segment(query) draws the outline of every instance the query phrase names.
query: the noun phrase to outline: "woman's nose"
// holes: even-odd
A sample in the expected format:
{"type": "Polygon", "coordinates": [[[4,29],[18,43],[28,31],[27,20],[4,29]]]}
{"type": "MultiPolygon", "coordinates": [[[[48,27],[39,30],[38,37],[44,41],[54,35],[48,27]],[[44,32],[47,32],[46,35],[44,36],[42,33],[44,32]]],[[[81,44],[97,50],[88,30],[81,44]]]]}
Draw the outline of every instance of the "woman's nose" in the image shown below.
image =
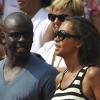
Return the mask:
{"type": "Polygon", "coordinates": [[[62,22],[58,20],[60,19],[57,18],[57,16],[53,22],[53,25],[57,26],[59,28],[61,26],[62,22]]]}
{"type": "Polygon", "coordinates": [[[56,17],[54,21],[52,22],[57,23],[60,22],[58,21],[60,20],[56,17]]]}

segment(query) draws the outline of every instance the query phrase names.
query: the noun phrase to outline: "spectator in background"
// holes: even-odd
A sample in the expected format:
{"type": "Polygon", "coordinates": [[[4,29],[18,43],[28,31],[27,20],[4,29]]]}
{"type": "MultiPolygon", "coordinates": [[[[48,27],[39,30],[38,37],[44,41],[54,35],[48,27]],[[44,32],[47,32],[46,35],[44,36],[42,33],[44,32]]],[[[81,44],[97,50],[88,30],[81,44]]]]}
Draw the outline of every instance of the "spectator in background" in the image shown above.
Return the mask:
{"type": "Polygon", "coordinates": [[[54,100],[100,100],[100,60],[100,35],[98,31],[91,22],[85,19],[86,18],[78,17],[71,17],[73,18],[68,18],[62,24],[59,29],[55,34],[56,49],[55,50],[56,55],[63,57],[66,64],[67,68],[64,72],[60,73],[56,78],[56,82],[57,90],[56,90],[53,98],[51,99],[54,100]],[[99,60],[99,64],[98,62],[99,60]]]}
{"type": "Polygon", "coordinates": [[[31,17],[33,25],[34,25],[34,30],[33,28],[34,33],[34,37],[33,40],[34,40],[32,45],[31,52],[37,52],[37,51],[43,44],[43,39],[45,32],[47,28],[50,23],[50,21],[48,19],[48,14],[50,9],[49,5],[50,6],[52,0],[18,0],[19,5],[21,10],[25,12],[31,17]]]}
{"type": "MultiPolygon", "coordinates": [[[[47,31],[50,30],[50,32],[52,32],[51,34],[49,33],[50,34],[47,33],[47,35],[51,35],[52,33],[52,35],[53,39],[55,34],[53,33],[56,32],[59,28],[62,23],[67,17],[78,16],[82,16],[84,14],[84,10],[83,3],[81,0],[54,0],[52,4],[51,5],[52,12],[48,14],[49,21],[50,20],[52,21],[50,25],[49,26],[47,31]]],[[[66,66],[62,58],[55,55],[55,43],[54,41],[50,41],[50,42],[45,43],[43,47],[39,50],[38,50],[37,54],[38,53],[45,59],[47,63],[52,64],[59,72],[64,70],[65,68],[66,70],[66,66]]]]}
{"type": "Polygon", "coordinates": [[[84,5],[85,3],[84,7],[85,5],[84,9],[85,13],[85,17],[89,20],[96,26],[100,33],[100,1],[98,0],[84,0],[84,5]]]}
{"type": "Polygon", "coordinates": [[[52,97],[55,90],[55,78],[58,73],[53,67],[54,66],[49,65],[42,59],[40,57],[33,53],[30,53],[31,46],[33,41],[33,25],[30,19],[25,13],[20,12],[16,12],[7,16],[4,21],[4,36],[2,39],[6,41],[4,47],[5,47],[6,57],[5,59],[0,61],[0,99],[3,100],[51,100],[51,96],[52,97]]]}

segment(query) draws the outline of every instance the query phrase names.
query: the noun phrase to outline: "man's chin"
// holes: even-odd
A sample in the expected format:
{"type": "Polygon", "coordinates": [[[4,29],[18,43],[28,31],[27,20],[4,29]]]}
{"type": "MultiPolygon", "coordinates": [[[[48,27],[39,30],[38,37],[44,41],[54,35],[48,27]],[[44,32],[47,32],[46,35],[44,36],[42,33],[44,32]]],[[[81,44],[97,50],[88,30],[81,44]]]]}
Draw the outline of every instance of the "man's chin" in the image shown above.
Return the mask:
{"type": "Polygon", "coordinates": [[[21,50],[19,51],[18,51],[14,54],[17,56],[25,56],[31,52],[29,51],[21,50]]]}

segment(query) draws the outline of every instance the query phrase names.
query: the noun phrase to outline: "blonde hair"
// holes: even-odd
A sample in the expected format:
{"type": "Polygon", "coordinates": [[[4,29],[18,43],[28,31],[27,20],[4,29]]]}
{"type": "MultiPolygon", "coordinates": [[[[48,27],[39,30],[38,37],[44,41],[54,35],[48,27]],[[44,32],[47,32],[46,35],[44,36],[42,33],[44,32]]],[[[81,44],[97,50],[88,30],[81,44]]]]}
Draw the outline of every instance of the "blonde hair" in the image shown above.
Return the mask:
{"type": "Polygon", "coordinates": [[[52,10],[56,9],[59,10],[63,11],[64,9],[66,12],[67,8],[70,12],[71,10],[71,13],[75,16],[82,16],[84,14],[84,10],[83,1],[81,0],[54,0],[52,4],[51,5],[52,10]]]}

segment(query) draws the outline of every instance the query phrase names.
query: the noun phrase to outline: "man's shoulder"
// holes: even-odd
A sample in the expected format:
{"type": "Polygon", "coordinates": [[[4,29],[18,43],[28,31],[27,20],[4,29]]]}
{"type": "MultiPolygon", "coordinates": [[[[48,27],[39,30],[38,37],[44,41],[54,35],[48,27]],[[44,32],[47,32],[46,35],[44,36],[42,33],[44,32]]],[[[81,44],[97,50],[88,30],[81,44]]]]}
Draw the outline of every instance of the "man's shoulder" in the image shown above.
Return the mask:
{"type": "Polygon", "coordinates": [[[44,79],[43,78],[45,79],[47,77],[55,77],[58,73],[58,72],[53,66],[46,63],[43,59],[42,57],[41,59],[41,56],[33,53],[32,57],[33,55],[33,58],[31,60],[31,66],[30,70],[32,73],[34,75],[40,79],[44,79]],[[45,78],[45,76],[46,76],[46,77],[45,78]]]}
{"type": "Polygon", "coordinates": [[[34,55],[40,59],[45,61],[41,55],[37,53],[33,53],[34,55]]]}
{"type": "Polygon", "coordinates": [[[31,60],[30,58],[31,63],[35,66],[37,66],[37,68],[40,67],[38,68],[42,67],[41,68],[46,66],[50,66],[50,65],[46,63],[46,62],[42,57],[40,54],[35,53],[31,53],[31,60]]]}
{"type": "Polygon", "coordinates": [[[41,72],[47,71],[50,72],[57,72],[57,70],[51,65],[46,63],[46,62],[40,55],[36,53],[32,53],[33,57],[32,59],[33,61],[32,62],[34,66],[33,65],[33,69],[34,67],[38,67],[36,68],[38,71],[41,70],[41,72]]]}

